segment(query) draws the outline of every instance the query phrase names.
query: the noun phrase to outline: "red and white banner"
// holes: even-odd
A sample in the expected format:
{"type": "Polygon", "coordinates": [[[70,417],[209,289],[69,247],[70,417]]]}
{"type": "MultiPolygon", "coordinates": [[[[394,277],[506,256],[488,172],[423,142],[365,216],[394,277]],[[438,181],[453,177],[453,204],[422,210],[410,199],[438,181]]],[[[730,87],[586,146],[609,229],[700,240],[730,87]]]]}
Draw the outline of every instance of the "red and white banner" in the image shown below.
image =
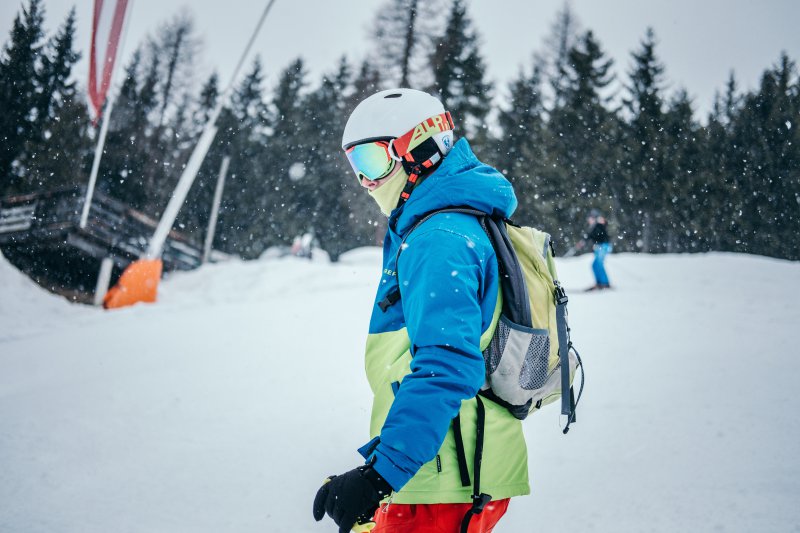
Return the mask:
{"type": "Polygon", "coordinates": [[[90,55],[88,90],[89,100],[95,116],[95,121],[99,120],[111,80],[125,17],[128,0],[95,0],[90,55]]]}

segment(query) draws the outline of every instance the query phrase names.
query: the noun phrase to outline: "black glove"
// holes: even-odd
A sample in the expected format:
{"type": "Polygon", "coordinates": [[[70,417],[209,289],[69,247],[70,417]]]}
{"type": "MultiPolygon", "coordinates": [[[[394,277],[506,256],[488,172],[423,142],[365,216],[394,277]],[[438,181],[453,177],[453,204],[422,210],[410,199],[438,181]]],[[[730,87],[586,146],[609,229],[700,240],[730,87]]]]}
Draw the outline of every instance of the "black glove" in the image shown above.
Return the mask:
{"type": "Polygon", "coordinates": [[[316,521],[322,520],[326,512],[340,528],[338,533],[349,533],[356,523],[364,523],[370,521],[381,500],[390,495],[392,488],[371,466],[365,465],[349,471],[338,476],[331,476],[317,492],[313,506],[313,514],[316,521]]]}

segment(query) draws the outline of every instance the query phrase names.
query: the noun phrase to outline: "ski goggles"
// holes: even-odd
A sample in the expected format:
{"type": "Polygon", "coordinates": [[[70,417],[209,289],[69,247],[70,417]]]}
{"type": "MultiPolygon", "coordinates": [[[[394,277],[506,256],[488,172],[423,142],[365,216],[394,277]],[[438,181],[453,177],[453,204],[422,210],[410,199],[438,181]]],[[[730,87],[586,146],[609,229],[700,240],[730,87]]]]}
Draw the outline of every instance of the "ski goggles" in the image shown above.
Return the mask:
{"type": "Polygon", "coordinates": [[[346,155],[358,179],[366,178],[373,181],[379,180],[388,176],[394,168],[395,163],[402,160],[415,161],[410,152],[423,142],[438,133],[455,129],[450,112],[445,112],[429,118],[419,124],[403,135],[395,139],[374,141],[356,145],[345,150],[346,155]]]}
{"type": "Polygon", "coordinates": [[[354,172],[359,180],[363,178],[373,181],[384,179],[390,174],[398,160],[392,157],[390,153],[390,141],[376,141],[357,145],[346,150],[346,155],[354,172]]]}

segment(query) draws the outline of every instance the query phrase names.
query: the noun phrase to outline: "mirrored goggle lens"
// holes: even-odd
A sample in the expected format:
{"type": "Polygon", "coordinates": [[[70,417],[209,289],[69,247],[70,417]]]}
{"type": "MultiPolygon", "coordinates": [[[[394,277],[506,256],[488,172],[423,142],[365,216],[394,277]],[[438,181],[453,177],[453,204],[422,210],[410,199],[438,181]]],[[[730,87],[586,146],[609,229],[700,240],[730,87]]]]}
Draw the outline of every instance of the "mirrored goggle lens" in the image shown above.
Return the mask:
{"type": "Polygon", "coordinates": [[[388,142],[379,141],[365,144],[357,145],[346,150],[347,157],[354,171],[359,179],[363,176],[370,180],[379,180],[385,177],[393,168],[395,161],[390,157],[388,149],[388,142]]]}

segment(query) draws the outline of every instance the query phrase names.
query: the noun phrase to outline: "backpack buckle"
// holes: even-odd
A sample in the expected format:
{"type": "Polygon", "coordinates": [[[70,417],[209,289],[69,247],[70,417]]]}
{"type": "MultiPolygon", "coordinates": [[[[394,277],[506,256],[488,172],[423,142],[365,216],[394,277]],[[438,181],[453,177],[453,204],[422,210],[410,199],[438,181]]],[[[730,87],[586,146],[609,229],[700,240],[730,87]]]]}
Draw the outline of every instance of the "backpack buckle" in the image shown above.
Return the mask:
{"type": "Polygon", "coordinates": [[[484,509],[485,505],[491,501],[491,496],[482,492],[480,495],[473,495],[472,498],[473,502],[472,507],[472,511],[476,514],[480,514],[484,509]]]}
{"type": "Polygon", "coordinates": [[[564,289],[557,280],[555,284],[554,298],[556,305],[564,305],[568,303],[568,298],[564,289]]]}

